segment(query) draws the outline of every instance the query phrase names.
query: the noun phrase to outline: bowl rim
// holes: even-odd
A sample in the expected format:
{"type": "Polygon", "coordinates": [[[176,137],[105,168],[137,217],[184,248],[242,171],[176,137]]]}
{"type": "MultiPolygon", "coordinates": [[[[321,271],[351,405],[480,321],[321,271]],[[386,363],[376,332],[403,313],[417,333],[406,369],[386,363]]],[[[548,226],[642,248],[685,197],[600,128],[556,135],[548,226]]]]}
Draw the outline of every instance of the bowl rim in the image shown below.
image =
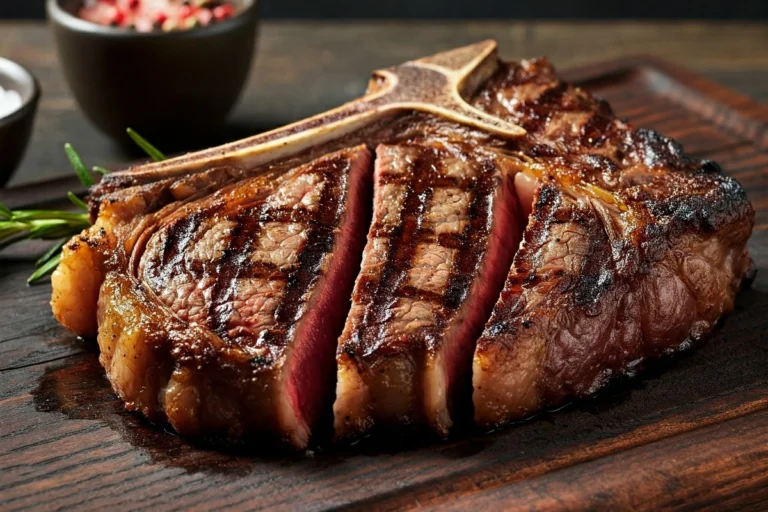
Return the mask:
{"type": "Polygon", "coordinates": [[[49,20],[72,31],[112,38],[162,39],[183,39],[206,35],[214,35],[220,32],[225,32],[237,25],[244,23],[255,15],[260,0],[243,0],[246,6],[234,16],[221,22],[191,29],[166,32],[159,31],[143,32],[131,31],[124,28],[104,25],[84,20],[68,12],[60,4],[61,0],[46,0],[46,9],[49,20]]]}
{"type": "Polygon", "coordinates": [[[29,114],[32,109],[34,109],[41,95],[41,89],[38,81],[35,75],[22,65],[10,59],[0,57],[0,61],[17,68],[29,79],[32,86],[32,91],[30,95],[24,99],[20,107],[4,117],[0,117],[0,127],[4,127],[13,123],[29,114]]]}

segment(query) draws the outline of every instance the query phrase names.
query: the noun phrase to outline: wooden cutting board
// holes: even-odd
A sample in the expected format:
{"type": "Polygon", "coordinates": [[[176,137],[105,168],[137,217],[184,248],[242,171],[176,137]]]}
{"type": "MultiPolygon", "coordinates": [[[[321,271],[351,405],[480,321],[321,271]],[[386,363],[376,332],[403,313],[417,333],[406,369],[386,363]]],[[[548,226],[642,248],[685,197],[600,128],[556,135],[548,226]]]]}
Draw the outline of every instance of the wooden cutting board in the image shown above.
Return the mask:
{"type": "MultiPolygon", "coordinates": [[[[637,381],[616,383],[597,397],[487,435],[461,425],[451,440],[369,438],[353,446],[321,445],[303,454],[279,453],[271,447],[249,452],[242,448],[225,451],[189,443],[125,411],[104,377],[94,342],[79,340],[54,323],[48,305],[50,285],[25,286],[37,246],[2,254],[0,267],[0,509],[110,508],[211,509],[217,508],[314,510],[341,507],[382,510],[419,508],[462,509],[695,509],[706,507],[768,509],[768,194],[768,108],[688,72],[651,58],[632,58],[575,70],[563,74],[608,100],[618,114],[639,126],[657,130],[682,142],[690,155],[714,159],[745,186],[758,213],[750,248],[759,272],[754,284],[739,295],[736,309],[699,350],[650,365],[637,381]]],[[[50,200],[72,187],[72,182],[59,182],[15,192],[11,200],[18,205],[50,200]]]]}

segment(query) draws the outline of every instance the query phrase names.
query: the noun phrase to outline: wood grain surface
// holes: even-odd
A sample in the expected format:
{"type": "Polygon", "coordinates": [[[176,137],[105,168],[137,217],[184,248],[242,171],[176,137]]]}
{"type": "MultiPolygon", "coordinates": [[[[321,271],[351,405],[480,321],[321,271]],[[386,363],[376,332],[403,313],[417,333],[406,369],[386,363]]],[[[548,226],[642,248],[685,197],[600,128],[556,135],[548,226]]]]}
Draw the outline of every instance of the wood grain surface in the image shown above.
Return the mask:
{"type": "MultiPolygon", "coordinates": [[[[462,424],[447,443],[428,439],[372,437],[350,447],[322,443],[304,454],[285,453],[262,447],[240,447],[223,450],[189,443],[127,412],[111,390],[98,363],[95,342],[78,340],[55,324],[48,309],[50,285],[27,288],[24,282],[40,246],[21,247],[0,257],[0,416],[0,509],[158,509],[211,510],[224,508],[317,510],[339,508],[361,510],[446,509],[533,510],[642,510],[711,508],[765,510],[768,506],[768,200],[768,109],[754,101],[665,62],[641,58],[580,67],[564,73],[610,101],[619,115],[640,126],[656,129],[681,141],[691,154],[716,160],[745,186],[758,213],[750,248],[759,271],[755,283],[739,295],[735,310],[699,350],[649,365],[638,380],[617,383],[596,397],[490,434],[462,424]]],[[[66,190],[67,182],[1,195],[25,201],[66,190]]],[[[392,62],[432,51],[432,47],[394,58],[392,62]]],[[[343,67],[336,56],[327,60],[335,70],[343,67]]],[[[369,63],[361,81],[377,63],[369,63]]]]}

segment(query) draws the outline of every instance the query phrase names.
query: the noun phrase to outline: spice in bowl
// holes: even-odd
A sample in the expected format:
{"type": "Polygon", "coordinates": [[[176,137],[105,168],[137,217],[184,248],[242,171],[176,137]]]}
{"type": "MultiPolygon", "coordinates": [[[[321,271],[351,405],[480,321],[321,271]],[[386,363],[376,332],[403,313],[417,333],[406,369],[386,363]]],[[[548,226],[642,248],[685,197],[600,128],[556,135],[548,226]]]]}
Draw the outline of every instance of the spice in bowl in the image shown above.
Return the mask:
{"type": "Polygon", "coordinates": [[[23,102],[20,93],[14,90],[8,90],[0,86],[0,119],[9,115],[21,108],[23,102]]]}
{"type": "Polygon", "coordinates": [[[223,21],[235,15],[236,9],[232,2],[224,0],[86,0],[77,15],[82,19],[102,25],[124,28],[141,32],[185,30],[208,25],[223,21]]]}

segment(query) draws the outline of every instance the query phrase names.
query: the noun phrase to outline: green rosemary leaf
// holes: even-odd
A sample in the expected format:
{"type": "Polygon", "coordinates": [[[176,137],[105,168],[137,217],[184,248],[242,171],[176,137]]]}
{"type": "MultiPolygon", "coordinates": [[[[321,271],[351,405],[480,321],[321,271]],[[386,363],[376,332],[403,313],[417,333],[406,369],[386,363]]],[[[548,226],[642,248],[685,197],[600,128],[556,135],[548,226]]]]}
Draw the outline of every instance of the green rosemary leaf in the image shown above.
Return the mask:
{"type": "Polygon", "coordinates": [[[4,205],[5,204],[0,203],[0,217],[2,217],[6,219],[7,220],[11,219],[12,215],[12,214],[11,210],[4,205]]]}
{"type": "Polygon", "coordinates": [[[65,151],[71,164],[82,184],[86,187],[90,187],[94,184],[94,180],[92,176],[85,166],[81,158],[70,143],[66,143],[64,146],[65,151]]]}
{"type": "Polygon", "coordinates": [[[85,211],[88,211],[88,205],[81,199],[76,195],[72,192],[70,190],[67,194],[68,199],[76,206],[81,209],[85,211]]]}
{"type": "Polygon", "coordinates": [[[0,247],[4,246],[6,240],[27,230],[28,226],[24,223],[12,221],[2,221],[0,224],[0,243],[4,244],[0,246],[0,247]]]}
{"type": "Polygon", "coordinates": [[[131,128],[127,128],[126,132],[137,145],[143,150],[153,159],[156,161],[161,161],[166,159],[165,155],[135,131],[131,128]]]}
{"type": "Polygon", "coordinates": [[[27,223],[27,229],[26,238],[33,239],[55,239],[62,238],[66,236],[71,236],[86,228],[89,224],[82,222],[62,220],[63,219],[47,219],[45,220],[34,220],[27,223]]]}
{"type": "MultiPolygon", "coordinates": [[[[28,283],[34,283],[55,269],[62,257],[61,250],[72,236],[91,226],[88,214],[73,211],[36,209],[22,210],[11,210],[0,202],[0,250],[19,242],[36,239],[53,240],[57,241],[36,261],[37,270],[28,278],[28,283]]],[[[81,158],[71,144],[67,143],[64,148],[68,158],[83,186],[90,187],[95,183],[94,177],[84,164],[81,158]]],[[[87,212],[88,204],[72,192],[68,192],[67,197],[77,207],[87,212]]],[[[94,172],[105,174],[110,172],[102,167],[94,167],[94,172]]]]}
{"type": "Polygon", "coordinates": [[[59,238],[58,234],[63,232],[68,232],[71,230],[67,229],[70,225],[66,220],[41,220],[39,221],[31,221],[28,223],[30,227],[27,236],[30,239],[50,239],[59,238]]]}
{"type": "Polygon", "coordinates": [[[111,171],[101,166],[93,166],[92,169],[93,171],[103,175],[109,174],[111,171]]]}
{"type": "Polygon", "coordinates": [[[51,210],[18,210],[13,212],[12,221],[21,222],[56,220],[63,220],[75,223],[89,223],[89,218],[87,214],[67,211],[51,210]]]}
{"type": "Polygon", "coordinates": [[[68,240],[66,238],[59,241],[53,245],[37,260],[35,264],[35,268],[39,268],[59,253],[68,240]]]}
{"type": "Polygon", "coordinates": [[[54,257],[50,259],[44,264],[37,269],[27,280],[27,284],[32,284],[39,280],[50,273],[53,272],[60,262],[62,258],[61,252],[54,257]]]}

